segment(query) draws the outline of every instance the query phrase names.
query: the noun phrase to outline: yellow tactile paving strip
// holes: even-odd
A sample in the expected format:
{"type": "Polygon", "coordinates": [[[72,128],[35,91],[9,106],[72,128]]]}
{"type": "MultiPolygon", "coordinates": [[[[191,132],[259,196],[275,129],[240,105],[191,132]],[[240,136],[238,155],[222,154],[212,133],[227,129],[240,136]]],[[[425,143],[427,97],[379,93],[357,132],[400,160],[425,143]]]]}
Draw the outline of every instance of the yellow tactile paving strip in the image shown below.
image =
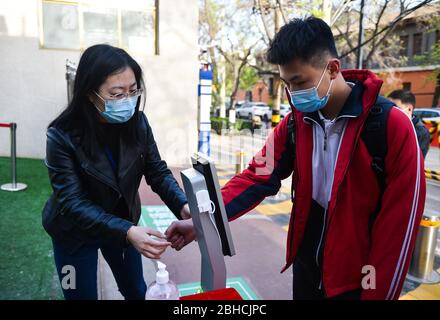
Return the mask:
{"type": "MultiPolygon", "coordinates": [[[[263,215],[269,216],[278,215],[290,215],[291,210],[292,206],[291,199],[272,204],[266,203],[261,204],[254,209],[258,212],[263,215]]],[[[219,183],[222,188],[229,180],[224,177],[232,177],[235,173],[235,169],[231,168],[232,169],[226,168],[218,168],[219,183]]],[[[285,186],[281,186],[281,191],[286,193],[290,193],[290,188],[285,186]]],[[[288,228],[287,224],[280,227],[287,232],[288,228]]]]}
{"type": "Polygon", "coordinates": [[[292,207],[292,203],[289,198],[289,200],[284,201],[274,204],[260,204],[260,205],[256,207],[256,211],[264,215],[270,216],[272,215],[285,214],[290,215],[290,212],[292,207]]]}

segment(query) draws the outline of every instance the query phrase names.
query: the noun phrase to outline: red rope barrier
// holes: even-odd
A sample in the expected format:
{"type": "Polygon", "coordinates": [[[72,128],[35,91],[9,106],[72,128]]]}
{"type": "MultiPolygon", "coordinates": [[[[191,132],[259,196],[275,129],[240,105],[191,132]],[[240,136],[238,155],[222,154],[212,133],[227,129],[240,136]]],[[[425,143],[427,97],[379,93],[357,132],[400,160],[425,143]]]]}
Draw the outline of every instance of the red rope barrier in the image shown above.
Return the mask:
{"type": "Polygon", "coordinates": [[[9,123],[0,123],[0,127],[4,127],[9,128],[11,127],[11,124],[9,123]]]}

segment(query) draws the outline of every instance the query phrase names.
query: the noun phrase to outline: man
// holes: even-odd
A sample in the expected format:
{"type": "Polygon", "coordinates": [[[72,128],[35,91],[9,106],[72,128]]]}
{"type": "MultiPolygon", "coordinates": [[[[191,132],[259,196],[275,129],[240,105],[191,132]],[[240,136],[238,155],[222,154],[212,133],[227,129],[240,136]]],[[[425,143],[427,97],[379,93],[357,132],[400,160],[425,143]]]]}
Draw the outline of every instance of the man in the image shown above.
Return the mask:
{"type": "MultiPolygon", "coordinates": [[[[229,220],[234,220],[254,208],[266,197],[277,193],[283,180],[293,174],[293,188],[295,192],[287,242],[286,263],[282,272],[293,264],[293,299],[398,299],[404,281],[424,206],[425,186],[423,160],[411,122],[406,115],[387,100],[378,96],[382,81],[368,70],[341,70],[332,33],[328,25],[319,18],[310,17],[306,19],[295,19],[282,27],[271,44],[267,54],[268,62],[277,64],[293,110],[272,132],[261,151],[256,155],[245,170],[231,179],[221,190],[229,220]]],[[[166,234],[173,247],[180,249],[195,237],[190,220],[171,224],[166,234]]]]}
{"type": "Polygon", "coordinates": [[[423,156],[425,159],[428,151],[429,151],[430,139],[430,135],[428,130],[423,124],[420,118],[413,114],[416,102],[415,96],[409,91],[399,89],[401,90],[395,90],[388,95],[388,98],[398,107],[407,114],[407,115],[411,120],[415,129],[419,145],[422,151],[423,156]]]}

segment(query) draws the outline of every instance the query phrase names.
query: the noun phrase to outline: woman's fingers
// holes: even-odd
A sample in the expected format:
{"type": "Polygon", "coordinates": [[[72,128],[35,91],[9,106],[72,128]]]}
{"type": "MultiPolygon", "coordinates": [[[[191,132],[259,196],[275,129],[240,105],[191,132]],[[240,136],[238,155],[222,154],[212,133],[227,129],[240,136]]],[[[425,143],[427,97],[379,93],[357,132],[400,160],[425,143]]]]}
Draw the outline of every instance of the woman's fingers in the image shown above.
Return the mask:
{"type": "Polygon", "coordinates": [[[166,236],[157,230],[152,229],[148,228],[145,228],[147,234],[155,236],[161,239],[166,239],[166,236]]]}
{"type": "Polygon", "coordinates": [[[144,244],[153,246],[158,247],[166,247],[172,244],[171,243],[171,242],[164,240],[160,238],[155,238],[155,236],[147,236],[144,240],[144,244]]]}
{"type": "Polygon", "coordinates": [[[155,247],[147,245],[142,248],[141,247],[141,252],[145,255],[151,258],[158,259],[160,259],[161,254],[163,254],[166,249],[166,247],[155,247]]]}
{"type": "Polygon", "coordinates": [[[155,247],[166,248],[166,247],[171,245],[172,243],[167,241],[157,240],[151,239],[151,238],[146,241],[147,244],[155,247]]]}
{"type": "Polygon", "coordinates": [[[157,246],[149,244],[144,244],[142,249],[145,250],[146,250],[154,254],[161,254],[165,251],[168,246],[157,246]]]}
{"type": "Polygon", "coordinates": [[[160,259],[160,255],[157,255],[153,254],[146,250],[142,250],[141,253],[146,257],[152,259],[160,259]]]}

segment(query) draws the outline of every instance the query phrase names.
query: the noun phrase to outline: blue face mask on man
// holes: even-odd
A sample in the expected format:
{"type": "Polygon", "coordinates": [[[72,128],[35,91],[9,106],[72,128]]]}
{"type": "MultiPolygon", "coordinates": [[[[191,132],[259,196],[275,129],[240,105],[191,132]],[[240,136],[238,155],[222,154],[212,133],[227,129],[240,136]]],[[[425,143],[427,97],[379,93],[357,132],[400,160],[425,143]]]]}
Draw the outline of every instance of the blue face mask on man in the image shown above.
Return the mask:
{"type": "Polygon", "coordinates": [[[128,121],[134,114],[138,99],[139,95],[124,98],[115,100],[106,100],[97,93],[95,94],[104,101],[104,105],[105,111],[101,111],[97,108],[101,115],[107,122],[112,123],[123,123],[128,121]]]}
{"type": "Polygon", "coordinates": [[[293,105],[298,111],[306,113],[314,112],[324,108],[328,101],[330,96],[330,92],[333,82],[333,78],[331,81],[326,95],[320,98],[318,94],[318,88],[321,83],[327,69],[328,63],[325,68],[317,85],[311,88],[302,90],[292,91],[288,90],[290,95],[290,98],[293,105]]]}

